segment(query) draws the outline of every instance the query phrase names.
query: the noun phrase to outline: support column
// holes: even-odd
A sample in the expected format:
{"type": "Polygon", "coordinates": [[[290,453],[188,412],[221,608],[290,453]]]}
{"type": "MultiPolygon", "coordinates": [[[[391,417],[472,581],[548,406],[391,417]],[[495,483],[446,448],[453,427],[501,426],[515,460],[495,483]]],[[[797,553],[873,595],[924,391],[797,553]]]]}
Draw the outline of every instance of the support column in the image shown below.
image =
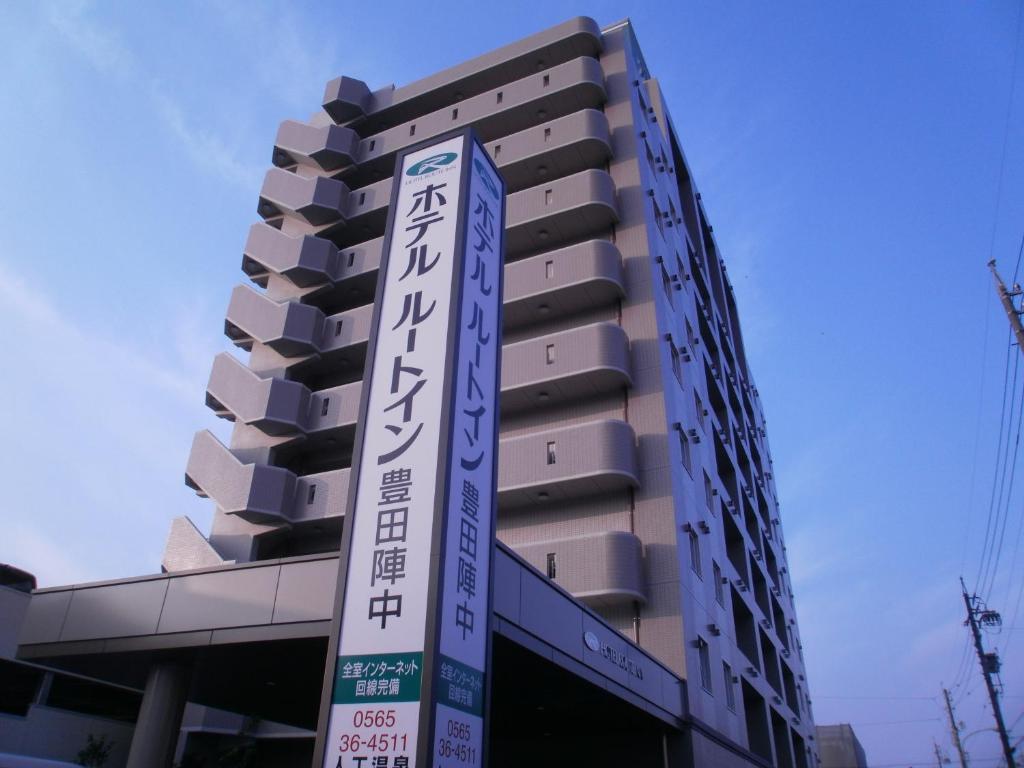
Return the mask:
{"type": "Polygon", "coordinates": [[[173,661],[156,661],[150,669],[142,702],[127,762],[126,768],[171,768],[190,683],[191,669],[184,663],[173,661]]]}

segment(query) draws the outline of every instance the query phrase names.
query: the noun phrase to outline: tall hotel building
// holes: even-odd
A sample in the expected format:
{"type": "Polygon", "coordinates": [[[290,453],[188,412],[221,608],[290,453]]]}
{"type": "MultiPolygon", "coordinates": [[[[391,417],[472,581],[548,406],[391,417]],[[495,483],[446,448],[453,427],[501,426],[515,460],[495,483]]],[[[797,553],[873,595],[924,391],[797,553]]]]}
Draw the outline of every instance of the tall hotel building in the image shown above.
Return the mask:
{"type": "MultiPolygon", "coordinates": [[[[396,152],[454,128],[473,126],[506,180],[508,188],[497,529],[501,548],[495,575],[495,663],[492,764],[544,765],[594,749],[619,765],[817,766],[817,747],[762,408],[745,356],[737,306],[715,238],[657,81],[649,72],[628,21],[602,29],[590,18],[577,18],[406,86],[374,90],[345,76],[328,83],[323,108],[307,122],[283,122],[241,261],[246,280],[232,292],[224,331],[249,356],[246,364],[227,352],[215,358],[205,400],[216,414],[235,423],[229,446],[205,430],[195,437],[185,481],[217,506],[208,538],[183,517],[173,523],[161,574],[112,585],[37,591],[22,640],[21,654],[104,675],[103,662],[138,666],[138,683],[155,702],[161,689],[188,688],[188,699],[241,712],[259,693],[228,701],[211,691],[227,667],[246,663],[246,677],[309,656],[323,669],[323,620],[329,617],[367,344],[396,152]],[[151,626],[74,630],[75,602],[88,593],[94,609],[79,605],[79,621],[97,623],[94,608],[116,586],[123,605],[152,591],[151,626]],[[631,741],[586,707],[617,685],[633,734],[661,733],[656,746],[614,747],[631,741]],[[519,690],[514,679],[558,681],[529,668],[530,652],[574,679],[564,690],[519,690]],[[189,658],[188,684],[152,672],[172,652],[189,658]],[[514,758],[518,744],[541,738],[573,744],[514,758]],[[189,651],[168,638],[199,633],[202,651],[189,651]],[[537,727],[533,711],[543,700],[557,722],[537,727]],[[583,642],[589,621],[616,639],[583,642]],[[263,642],[283,643],[269,661],[256,661],[263,642]],[[266,617],[244,612],[266,598],[266,617]],[[621,680],[601,681],[609,660],[621,680]],[[581,623],[559,628],[570,607],[581,623]],[[527,581],[547,589],[527,599],[527,581]],[[295,651],[318,630],[319,642],[295,651]],[[586,644],[604,659],[588,662],[586,644]]],[[[288,695],[302,698],[303,719],[266,703],[261,714],[310,728],[320,690],[294,671],[288,695]]]]}

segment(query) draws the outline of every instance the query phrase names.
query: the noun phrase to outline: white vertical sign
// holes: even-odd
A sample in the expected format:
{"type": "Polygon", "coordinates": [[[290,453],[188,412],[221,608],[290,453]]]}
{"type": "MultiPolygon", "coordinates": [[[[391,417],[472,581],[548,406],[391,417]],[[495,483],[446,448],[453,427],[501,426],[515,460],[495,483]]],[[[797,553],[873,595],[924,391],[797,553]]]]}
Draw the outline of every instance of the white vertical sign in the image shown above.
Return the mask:
{"type": "Polygon", "coordinates": [[[489,582],[495,502],[497,403],[499,385],[502,287],[502,241],[504,233],[504,183],[481,146],[473,141],[470,156],[468,203],[464,248],[465,258],[461,279],[460,332],[455,362],[456,380],[452,418],[452,449],[449,473],[445,551],[440,596],[441,606],[439,656],[435,691],[434,766],[472,768],[482,765],[490,604],[489,582]]]}
{"type": "MultiPolygon", "coordinates": [[[[482,761],[482,713],[489,620],[489,574],[493,529],[497,370],[500,352],[501,255],[504,197],[499,176],[477,143],[464,134],[405,155],[397,170],[379,296],[358,456],[353,507],[345,523],[351,527],[340,627],[322,765],[326,768],[407,768],[421,764],[476,766],[482,761]],[[448,736],[453,763],[429,730],[439,695],[454,724],[448,736]],[[488,237],[478,248],[477,231],[488,237]],[[477,210],[477,197],[488,202],[477,210]]],[[[437,705],[437,736],[448,727],[437,705]]]]}

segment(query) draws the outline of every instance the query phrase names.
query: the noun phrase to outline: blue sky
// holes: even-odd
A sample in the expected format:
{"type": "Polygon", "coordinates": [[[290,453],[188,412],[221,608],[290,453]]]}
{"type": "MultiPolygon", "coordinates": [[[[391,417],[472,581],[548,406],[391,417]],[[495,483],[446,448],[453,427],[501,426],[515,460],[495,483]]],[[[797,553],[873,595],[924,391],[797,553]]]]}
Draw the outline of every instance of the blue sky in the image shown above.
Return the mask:
{"type": "MultiPolygon", "coordinates": [[[[581,13],[607,24],[630,15],[651,70],[660,80],[736,288],[750,363],[766,408],[816,720],[853,722],[873,765],[931,765],[933,736],[950,749],[938,699],[940,682],[957,683],[958,712],[970,732],[992,726],[975,664],[965,664],[957,575],[976,581],[994,477],[1008,336],[984,263],[992,254],[1009,280],[1024,227],[1024,56],[1017,58],[1017,94],[1009,108],[1019,3],[884,2],[834,3],[561,2],[491,7],[469,2],[298,4],[187,1],[173,4],[10,3],[0,30],[0,139],[6,148],[0,184],[0,320],[8,330],[0,414],[3,425],[0,559],[33,570],[46,585],[156,571],[170,519],[184,513],[207,528],[212,510],[182,483],[191,435],[199,428],[225,429],[202,404],[212,355],[229,347],[220,330],[230,291],[241,278],[240,255],[279,121],[311,114],[327,80],[343,72],[376,86],[402,84],[581,13]]],[[[1023,494],[1013,490],[999,568],[986,597],[1006,618],[1002,634],[986,638],[1002,653],[1008,723],[1024,712],[1024,612],[1011,632],[1024,582],[1023,494]]],[[[994,765],[998,749],[992,732],[981,731],[967,741],[976,765],[994,765]]]]}

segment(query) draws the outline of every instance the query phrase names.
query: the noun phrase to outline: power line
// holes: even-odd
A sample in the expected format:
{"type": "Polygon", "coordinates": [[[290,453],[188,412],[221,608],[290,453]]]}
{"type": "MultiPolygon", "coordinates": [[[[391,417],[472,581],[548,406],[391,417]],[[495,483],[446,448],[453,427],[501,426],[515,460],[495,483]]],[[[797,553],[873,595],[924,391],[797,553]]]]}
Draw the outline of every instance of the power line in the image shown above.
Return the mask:
{"type": "Polygon", "coordinates": [[[921,701],[937,701],[938,696],[824,696],[815,694],[814,700],[822,699],[839,700],[878,700],[921,701]]]}
{"type": "Polygon", "coordinates": [[[986,555],[989,548],[989,542],[995,505],[996,490],[998,482],[1000,460],[1002,456],[1003,437],[1006,430],[1006,413],[1007,397],[1009,389],[1010,369],[1012,346],[1008,345],[1006,351],[1006,355],[1004,367],[1003,388],[1000,423],[997,441],[997,449],[996,464],[992,481],[989,508],[986,523],[986,528],[982,546],[982,552],[975,580],[976,592],[980,589],[983,571],[987,562],[986,555]]]}
{"type": "Polygon", "coordinates": [[[934,722],[941,722],[942,718],[936,717],[931,718],[889,721],[883,721],[865,722],[851,723],[848,725],[860,727],[890,725],[897,725],[921,723],[934,722]]]}
{"type": "MultiPolygon", "coordinates": [[[[1017,408],[1017,422],[1013,448],[1013,458],[1009,458],[1010,435],[1007,433],[1007,448],[1000,485],[1000,497],[994,522],[991,565],[987,584],[983,589],[983,594],[990,595],[995,586],[997,573],[1002,551],[1006,527],[1010,513],[1010,506],[1016,473],[1022,422],[1024,414],[1024,389],[1022,389],[1017,408]],[[1009,465],[1009,481],[1005,484],[1007,465],[1009,465]],[[1004,498],[1004,483],[1006,486],[1004,498]]],[[[1018,355],[1015,366],[1013,387],[1017,385],[1017,370],[1020,360],[1018,355]]],[[[1011,402],[1010,422],[1013,420],[1013,403],[1011,402]]]]}

